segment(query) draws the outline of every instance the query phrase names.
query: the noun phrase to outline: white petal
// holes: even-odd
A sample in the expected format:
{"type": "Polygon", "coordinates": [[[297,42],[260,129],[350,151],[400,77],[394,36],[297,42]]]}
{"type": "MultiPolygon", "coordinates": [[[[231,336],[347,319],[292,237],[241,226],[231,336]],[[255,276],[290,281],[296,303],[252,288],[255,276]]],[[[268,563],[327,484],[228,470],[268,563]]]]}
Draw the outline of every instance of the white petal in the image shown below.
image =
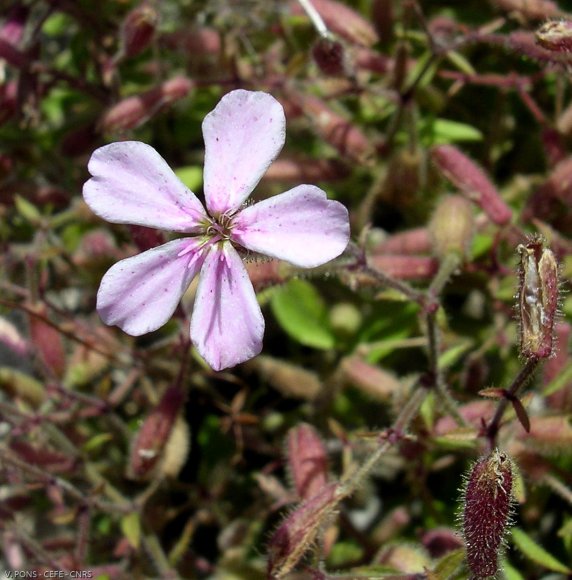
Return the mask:
{"type": "Polygon", "coordinates": [[[84,184],[83,193],[85,201],[96,214],[109,222],[132,224],[180,232],[195,232],[199,221],[206,217],[204,209],[200,201],[176,176],[162,157],[149,145],[134,140],[109,144],[98,149],[93,153],[88,165],[89,171],[93,177],[84,184]]]}
{"type": "Polygon", "coordinates": [[[205,117],[202,125],[205,145],[204,189],[208,211],[214,216],[230,211],[238,209],[260,180],[267,169],[283,147],[285,139],[285,118],[283,109],[279,102],[267,93],[242,90],[234,90],[223,97],[214,110],[205,117]]]}
{"type": "Polygon", "coordinates": [[[232,239],[244,247],[254,251],[287,261],[297,266],[309,268],[321,265],[340,255],[348,244],[350,232],[348,211],[341,203],[327,199],[325,192],[315,186],[307,185],[300,185],[282,194],[273,197],[246,208],[235,217],[233,224],[232,239]]]}
{"type": "Polygon", "coordinates": [[[116,325],[132,336],[138,336],[156,330],[167,322],[175,310],[182,296],[201,267],[204,259],[204,251],[197,248],[201,243],[192,237],[173,241],[130,258],[122,260],[110,268],[102,279],[97,298],[97,309],[103,321],[109,325],[116,325]]]}
{"type": "Polygon", "coordinates": [[[198,351],[215,371],[234,366],[259,354],[262,348],[262,341],[264,330],[264,320],[248,275],[240,257],[230,243],[212,245],[202,267],[191,323],[191,338],[198,351]]]}

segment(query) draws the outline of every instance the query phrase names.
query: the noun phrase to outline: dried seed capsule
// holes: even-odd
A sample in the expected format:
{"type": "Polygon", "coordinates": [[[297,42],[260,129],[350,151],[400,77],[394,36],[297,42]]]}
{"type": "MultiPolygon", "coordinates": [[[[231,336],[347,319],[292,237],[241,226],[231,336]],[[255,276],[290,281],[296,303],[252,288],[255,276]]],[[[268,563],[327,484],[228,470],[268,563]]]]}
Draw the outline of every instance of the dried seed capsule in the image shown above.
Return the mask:
{"type": "Polygon", "coordinates": [[[558,267],[555,256],[551,250],[545,247],[541,238],[535,238],[525,245],[519,245],[517,249],[521,257],[520,266],[520,281],[517,306],[520,323],[520,346],[521,354],[527,358],[548,358],[553,352],[553,330],[558,304],[559,291],[558,284],[558,267]]]}
{"type": "Polygon", "coordinates": [[[470,570],[475,578],[485,578],[495,575],[498,569],[498,558],[505,532],[508,526],[511,507],[513,475],[512,465],[508,456],[497,449],[488,456],[479,460],[473,467],[469,476],[464,493],[463,530],[466,547],[467,562],[470,570]]]}
{"type": "Polygon", "coordinates": [[[347,61],[343,45],[338,41],[328,38],[319,38],[312,48],[312,55],[315,62],[318,67],[323,74],[329,76],[345,76],[347,73],[347,61]]]}
{"type": "Polygon", "coordinates": [[[547,22],[538,29],[535,35],[537,43],[544,48],[550,51],[559,52],[570,52],[572,49],[572,21],[564,20],[556,20],[547,22]]]}

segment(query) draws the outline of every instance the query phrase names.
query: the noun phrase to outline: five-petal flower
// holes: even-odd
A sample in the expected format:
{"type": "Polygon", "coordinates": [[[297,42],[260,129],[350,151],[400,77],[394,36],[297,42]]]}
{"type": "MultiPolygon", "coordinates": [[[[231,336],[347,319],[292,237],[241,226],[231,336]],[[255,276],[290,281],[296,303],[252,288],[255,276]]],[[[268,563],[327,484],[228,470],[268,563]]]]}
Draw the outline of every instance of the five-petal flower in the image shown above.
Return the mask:
{"type": "Polygon", "coordinates": [[[328,199],[323,191],[313,185],[300,185],[282,194],[244,208],[243,204],[283,146],[285,138],[285,117],[281,105],[267,93],[236,90],[224,96],[214,110],[205,117],[203,124],[205,147],[204,187],[206,210],[196,196],[179,180],[159,154],[149,145],[133,141],[113,143],[97,149],[91,157],[88,168],[92,176],[83,187],[84,199],[95,213],[110,222],[159,228],[188,235],[116,263],[103,277],[97,298],[97,309],[105,324],[120,326],[129,335],[137,336],[156,330],[167,322],[193,278],[201,272],[191,322],[191,338],[198,351],[215,371],[227,368],[254,357],[261,351],[264,321],[253,287],[237,250],[246,249],[284,260],[300,267],[316,267],[342,254],[349,240],[348,211],[339,203],[328,199]]]}

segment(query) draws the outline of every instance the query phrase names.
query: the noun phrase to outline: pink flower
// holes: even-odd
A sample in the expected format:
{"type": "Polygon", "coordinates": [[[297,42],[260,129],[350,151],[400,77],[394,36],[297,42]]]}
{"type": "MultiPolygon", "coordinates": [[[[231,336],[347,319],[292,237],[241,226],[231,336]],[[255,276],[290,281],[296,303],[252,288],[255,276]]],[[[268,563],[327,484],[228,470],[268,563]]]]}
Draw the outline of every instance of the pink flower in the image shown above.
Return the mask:
{"type": "Polygon", "coordinates": [[[140,142],[130,141],[109,144],[96,150],[87,166],[92,176],[82,189],[85,201],[97,215],[111,222],[155,227],[188,235],[116,263],[104,276],[97,295],[97,309],[105,324],[120,326],[129,335],[137,336],[156,330],[167,322],[194,277],[201,272],[191,323],[191,338],[198,351],[215,371],[227,368],[256,356],[262,349],[264,321],[255,293],[239,253],[248,250],[285,260],[299,267],[312,268],[323,264],[342,254],[349,240],[348,211],[339,202],[328,200],[321,189],[311,185],[300,185],[282,194],[247,207],[243,204],[283,146],[285,139],[285,117],[281,105],[267,93],[236,90],[227,94],[204,120],[202,128],[205,142],[204,186],[206,210],[193,192],[181,183],[160,155],[150,146],[140,142]]]}

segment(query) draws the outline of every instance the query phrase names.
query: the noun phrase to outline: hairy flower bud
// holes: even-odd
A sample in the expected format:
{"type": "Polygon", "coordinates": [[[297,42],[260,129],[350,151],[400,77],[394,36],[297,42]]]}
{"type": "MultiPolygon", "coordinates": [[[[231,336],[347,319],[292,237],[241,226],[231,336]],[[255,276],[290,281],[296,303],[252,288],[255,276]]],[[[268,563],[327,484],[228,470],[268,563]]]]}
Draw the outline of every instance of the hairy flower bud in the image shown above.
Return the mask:
{"type": "Polygon", "coordinates": [[[292,570],[311,546],[338,504],[337,484],[332,483],[326,486],[316,495],[307,500],[295,509],[284,521],[276,531],[269,542],[268,550],[269,554],[268,573],[268,578],[282,578],[292,570]]]}
{"type": "Polygon", "coordinates": [[[441,172],[472,201],[481,207],[481,208],[493,222],[499,225],[506,225],[511,220],[511,211],[502,199],[499,193],[490,180],[476,163],[459,151],[456,147],[449,145],[436,146],[432,151],[432,158],[441,172]]]}
{"type": "Polygon", "coordinates": [[[287,437],[286,445],[288,464],[294,485],[299,497],[303,499],[308,499],[319,493],[321,489],[327,485],[328,473],[328,461],[326,449],[318,433],[311,425],[303,423],[289,430],[287,437]]]}
{"type": "Polygon", "coordinates": [[[171,103],[186,97],[193,87],[193,82],[184,77],[175,77],[150,90],[140,94],[125,98],[109,108],[100,119],[99,126],[103,132],[119,132],[129,130],[140,126],[152,117],[163,107],[171,103]]]}
{"type": "Polygon", "coordinates": [[[316,64],[322,73],[328,76],[345,76],[347,73],[347,63],[343,45],[338,41],[323,37],[320,37],[315,43],[312,48],[312,56],[316,64]]]}
{"type": "Polygon", "coordinates": [[[120,53],[121,57],[131,58],[143,52],[150,44],[153,38],[156,28],[158,20],[158,15],[155,9],[149,4],[143,3],[128,13],[122,25],[120,38],[121,42],[120,53]]]}
{"type": "Polygon", "coordinates": [[[555,20],[544,23],[536,32],[536,40],[539,45],[548,50],[556,52],[570,52],[572,49],[572,21],[566,20],[555,20]]]}
{"type": "Polygon", "coordinates": [[[558,265],[552,251],[545,247],[541,238],[534,238],[525,245],[521,244],[517,249],[521,257],[519,273],[520,277],[517,308],[520,325],[520,346],[521,354],[527,358],[546,358],[551,356],[554,346],[553,331],[554,323],[557,312],[559,296],[559,284],[558,265]]]}
{"type": "Polygon", "coordinates": [[[549,0],[493,0],[493,3],[503,10],[518,13],[530,20],[543,20],[550,17],[555,17],[559,15],[560,11],[557,4],[549,0]]]}
{"type": "Polygon", "coordinates": [[[495,449],[489,456],[480,459],[473,467],[467,481],[464,493],[463,530],[466,547],[467,562],[470,570],[475,578],[486,578],[497,573],[499,552],[508,525],[511,508],[513,473],[511,461],[505,453],[495,449]]]}
{"type": "Polygon", "coordinates": [[[343,155],[359,163],[366,162],[370,159],[373,153],[373,148],[365,134],[353,123],[333,110],[322,100],[310,94],[290,91],[287,95],[296,107],[300,109],[307,116],[316,132],[327,142],[334,147],[343,155]]]}
{"type": "Polygon", "coordinates": [[[54,376],[60,378],[64,375],[66,368],[66,355],[61,333],[49,320],[47,308],[44,304],[39,303],[34,305],[29,305],[29,319],[30,335],[31,341],[42,361],[54,376]]]}
{"type": "Polygon", "coordinates": [[[468,256],[474,232],[474,222],[471,204],[465,198],[458,196],[448,196],[441,201],[437,207],[429,225],[429,230],[435,255],[441,259],[452,253],[464,258],[468,256]]]}
{"type": "MultiPolygon", "coordinates": [[[[343,3],[332,0],[312,0],[312,4],[324,21],[327,28],[342,38],[356,44],[366,46],[373,46],[378,40],[378,36],[373,26],[363,17],[357,12],[343,3]]],[[[297,14],[301,14],[302,10],[297,1],[291,4],[293,12],[297,14]]]]}
{"type": "Polygon", "coordinates": [[[314,400],[319,396],[322,391],[323,386],[317,374],[302,367],[279,359],[264,355],[260,355],[249,364],[249,368],[256,369],[262,378],[266,380],[273,387],[287,397],[291,397],[309,400],[314,400]]]}

